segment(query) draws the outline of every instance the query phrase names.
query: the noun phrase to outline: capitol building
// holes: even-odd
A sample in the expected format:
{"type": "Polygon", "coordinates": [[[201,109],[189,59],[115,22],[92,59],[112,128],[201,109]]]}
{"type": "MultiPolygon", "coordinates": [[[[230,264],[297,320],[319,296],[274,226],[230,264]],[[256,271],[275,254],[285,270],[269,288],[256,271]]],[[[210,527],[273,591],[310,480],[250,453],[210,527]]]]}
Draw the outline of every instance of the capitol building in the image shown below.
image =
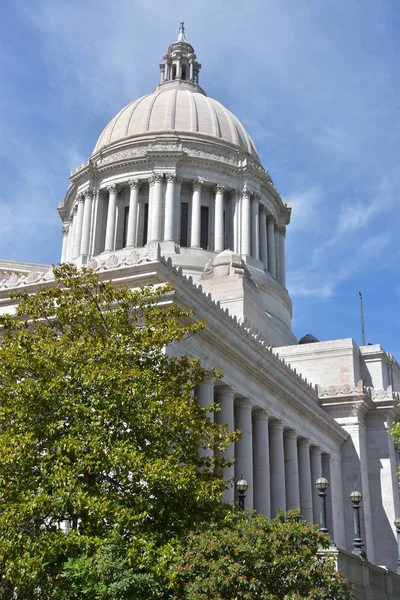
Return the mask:
{"type": "MultiPolygon", "coordinates": [[[[177,39],[169,47],[160,65],[159,83],[151,93],[128,104],[105,126],[88,160],[72,172],[65,198],[58,208],[62,223],[62,261],[92,267],[101,277],[131,287],[168,282],[174,286],[173,302],[190,309],[207,324],[203,332],[182,342],[173,352],[199,357],[205,369],[222,369],[222,380],[205,379],[198,390],[197,401],[205,405],[220,403],[215,419],[243,432],[239,441],[227,451],[236,466],[227,469],[226,478],[233,481],[243,476],[247,480],[246,506],[272,517],[278,511],[299,508],[306,521],[318,523],[320,502],[314,483],[322,475],[331,483],[327,495],[327,526],[348,570],[347,574],[361,588],[385,586],[386,595],[364,596],[370,598],[400,598],[400,579],[384,570],[397,571],[397,544],[394,520],[400,513],[398,478],[399,453],[388,430],[400,416],[400,365],[380,344],[359,346],[351,339],[320,341],[308,334],[298,341],[291,329],[292,303],[286,284],[285,237],[290,234],[291,208],[284,202],[259,157],[253,141],[239,120],[216,100],[207,96],[201,85],[201,66],[181,24],[177,39]],[[353,555],[353,509],[349,496],[355,487],[361,494],[361,536],[369,563],[353,555]]],[[[8,296],[15,287],[32,291],[52,280],[52,271],[45,265],[0,261],[0,313],[12,312],[13,302],[8,296]]],[[[226,502],[235,501],[234,484],[226,491],[226,502]]]]}

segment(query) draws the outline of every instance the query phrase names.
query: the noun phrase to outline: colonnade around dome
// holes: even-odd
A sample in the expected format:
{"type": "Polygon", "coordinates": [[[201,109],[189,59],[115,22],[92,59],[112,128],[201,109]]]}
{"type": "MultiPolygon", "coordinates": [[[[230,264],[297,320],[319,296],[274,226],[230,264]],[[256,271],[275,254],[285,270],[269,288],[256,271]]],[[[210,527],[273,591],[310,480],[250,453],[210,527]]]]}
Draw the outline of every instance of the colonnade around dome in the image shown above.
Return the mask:
{"type": "Polygon", "coordinates": [[[110,184],[94,193],[90,188],[78,193],[68,221],[63,226],[62,262],[80,259],[83,264],[89,256],[95,256],[102,253],[144,246],[149,243],[160,242],[169,242],[177,246],[217,253],[230,248],[238,255],[251,257],[257,261],[259,268],[267,272],[285,288],[286,285],[285,246],[285,225],[279,223],[274,215],[269,213],[260,195],[247,189],[231,189],[219,183],[206,182],[198,178],[191,181],[179,179],[174,173],[157,173],[145,178],[134,178],[124,182],[110,184]]]}

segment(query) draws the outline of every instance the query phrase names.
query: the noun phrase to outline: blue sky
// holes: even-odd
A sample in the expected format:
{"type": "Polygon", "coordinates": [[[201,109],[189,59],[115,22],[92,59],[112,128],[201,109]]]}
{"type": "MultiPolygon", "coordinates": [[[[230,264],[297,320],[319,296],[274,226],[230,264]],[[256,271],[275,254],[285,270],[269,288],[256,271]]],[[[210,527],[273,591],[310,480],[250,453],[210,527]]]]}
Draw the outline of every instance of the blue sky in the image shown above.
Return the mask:
{"type": "Polygon", "coordinates": [[[360,342],[358,290],[363,291],[367,342],[380,343],[400,359],[400,259],[399,235],[400,225],[400,87],[398,69],[400,54],[400,1],[391,0],[205,0],[201,2],[132,0],[3,0],[0,27],[0,258],[50,263],[60,259],[61,225],[56,209],[66,192],[69,172],[88,158],[103,127],[126,103],[151,91],[159,81],[159,60],[175,37],[180,19],[185,21],[187,37],[202,64],[201,83],[208,95],[225,104],[245,124],[257,147],[262,163],[269,171],[284,200],[292,205],[292,222],[287,231],[288,287],[294,303],[294,331],[299,337],[310,331],[322,340],[351,337],[360,342]]]}

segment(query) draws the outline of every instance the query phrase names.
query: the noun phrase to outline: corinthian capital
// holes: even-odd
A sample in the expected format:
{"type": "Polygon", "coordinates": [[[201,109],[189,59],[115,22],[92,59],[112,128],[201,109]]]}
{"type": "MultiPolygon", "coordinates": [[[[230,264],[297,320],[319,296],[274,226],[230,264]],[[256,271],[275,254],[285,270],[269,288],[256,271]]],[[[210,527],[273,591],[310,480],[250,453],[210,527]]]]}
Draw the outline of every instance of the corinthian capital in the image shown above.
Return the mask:
{"type": "Polygon", "coordinates": [[[172,173],[167,173],[166,176],[167,183],[176,183],[177,179],[176,174],[172,173]]]}
{"type": "Polygon", "coordinates": [[[87,189],[84,193],[85,198],[90,198],[90,200],[93,196],[93,191],[89,189],[87,189]]]}
{"type": "Polygon", "coordinates": [[[275,217],[272,215],[268,215],[267,218],[268,224],[269,224],[273,223],[271,224],[275,225],[276,221],[275,217]]]}
{"type": "Polygon", "coordinates": [[[216,193],[223,193],[225,189],[225,186],[221,184],[217,184],[215,188],[216,193]]]}
{"type": "Polygon", "coordinates": [[[77,195],[77,202],[79,203],[83,203],[84,201],[85,196],[82,192],[77,195]]]}
{"type": "Polygon", "coordinates": [[[202,179],[196,179],[192,181],[192,187],[193,191],[201,191],[201,188],[204,182],[202,179]]]}
{"type": "Polygon", "coordinates": [[[246,188],[243,188],[242,193],[241,191],[242,198],[250,199],[251,195],[251,191],[246,188]]]}
{"type": "Polygon", "coordinates": [[[162,183],[163,179],[163,173],[153,173],[149,180],[149,185],[152,186],[156,183],[162,183]]]}
{"type": "Polygon", "coordinates": [[[275,228],[276,232],[277,232],[281,235],[285,236],[286,232],[286,227],[283,225],[279,224],[275,224],[275,228]]]}
{"type": "Polygon", "coordinates": [[[132,191],[132,189],[136,190],[139,190],[141,183],[139,180],[140,179],[135,178],[128,181],[129,186],[132,191]]]}
{"type": "Polygon", "coordinates": [[[64,223],[63,227],[62,228],[62,233],[64,236],[68,234],[70,225],[69,223],[64,223]]]}
{"type": "Polygon", "coordinates": [[[107,189],[110,194],[116,194],[118,191],[118,185],[114,183],[115,184],[109,184],[111,185],[107,186],[107,189]]]}

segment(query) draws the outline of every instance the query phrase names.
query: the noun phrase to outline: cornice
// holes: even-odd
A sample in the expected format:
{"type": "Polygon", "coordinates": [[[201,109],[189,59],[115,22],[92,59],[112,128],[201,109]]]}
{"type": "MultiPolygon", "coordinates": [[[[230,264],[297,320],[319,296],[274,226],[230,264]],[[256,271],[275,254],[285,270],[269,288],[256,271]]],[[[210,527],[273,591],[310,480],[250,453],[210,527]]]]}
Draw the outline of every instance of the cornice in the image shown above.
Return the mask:
{"type": "Polygon", "coordinates": [[[80,167],[71,172],[70,179],[71,183],[60,209],[70,204],[71,186],[76,189],[89,178],[129,166],[148,164],[150,171],[155,160],[173,160],[176,165],[195,165],[209,169],[211,165],[214,170],[232,176],[237,179],[250,177],[255,180],[262,193],[275,203],[277,212],[287,225],[290,219],[290,209],[283,203],[278,191],[275,187],[269,174],[253,157],[247,156],[245,151],[227,143],[216,144],[214,138],[209,139],[204,138],[194,139],[183,136],[175,138],[154,140],[157,136],[152,135],[152,139],[138,141],[133,146],[134,140],[125,140],[97,153],[93,156],[80,167]]]}

